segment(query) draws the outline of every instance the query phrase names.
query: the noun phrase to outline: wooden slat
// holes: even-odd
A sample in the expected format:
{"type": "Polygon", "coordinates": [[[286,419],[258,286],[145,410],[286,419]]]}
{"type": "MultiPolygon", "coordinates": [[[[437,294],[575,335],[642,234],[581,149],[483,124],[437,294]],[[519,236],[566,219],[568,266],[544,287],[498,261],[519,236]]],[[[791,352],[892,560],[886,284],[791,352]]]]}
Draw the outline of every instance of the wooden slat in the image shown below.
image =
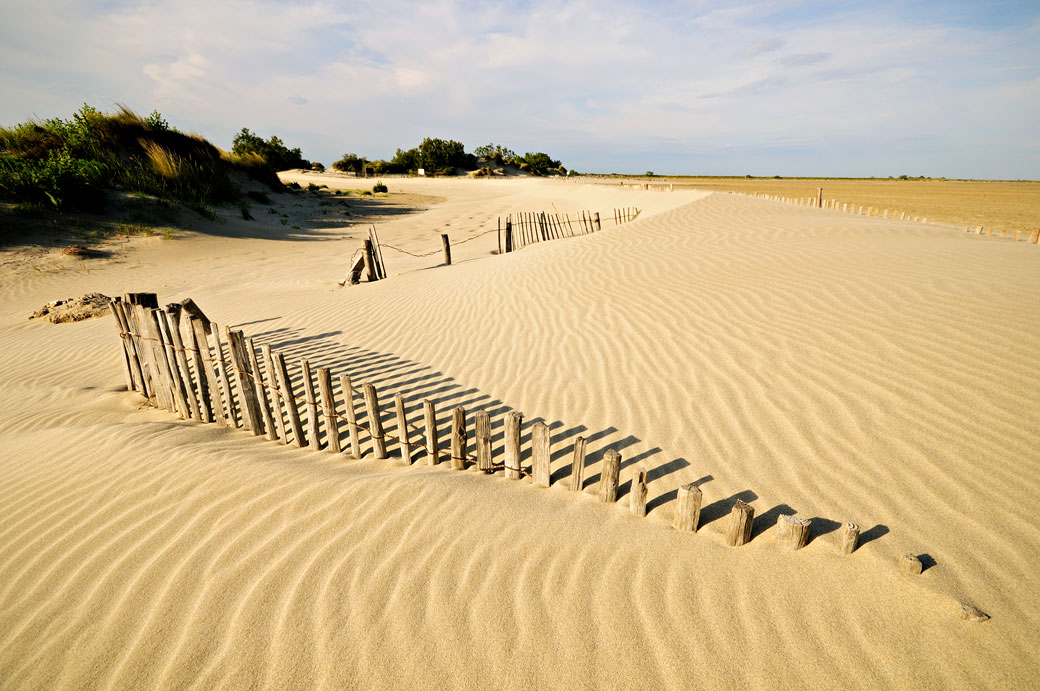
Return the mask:
{"type": "Polygon", "coordinates": [[[388,457],[382,425],[378,400],[378,395],[375,386],[369,382],[362,385],[368,415],[367,420],[370,437],[371,449],[376,459],[384,459],[388,457]]]}
{"type": "Polygon", "coordinates": [[[331,374],[329,368],[324,367],[317,370],[317,374],[328,447],[334,452],[339,453],[341,448],[338,425],[338,419],[332,385],[331,374]]]}
{"type": "Polygon", "coordinates": [[[604,454],[602,461],[602,466],[600,484],[600,500],[605,503],[612,503],[616,501],[619,482],[619,478],[621,458],[621,454],[617,451],[613,449],[608,449],[604,454]]]}
{"type": "Polygon", "coordinates": [[[264,343],[261,347],[266,373],[265,380],[271,389],[270,404],[272,417],[276,426],[278,437],[284,445],[289,443],[283,412],[283,394],[281,385],[278,377],[271,346],[264,343]]]}
{"type": "Polygon", "coordinates": [[[437,428],[435,404],[429,399],[423,399],[425,436],[427,452],[427,464],[431,466],[439,464],[440,460],[438,446],[438,432],[437,428]]]}
{"type": "Polygon", "coordinates": [[[583,436],[578,436],[575,440],[573,451],[569,488],[573,491],[582,491],[584,483],[584,472],[587,440],[583,436]]]}
{"type": "Polygon", "coordinates": [[[211,321],[209,328],[211,338],[212,337],[218,376],[219,377],[224,400],[227,406],[226,416],[230,427],[239,427],[238,411],[233,394],[224,354],[219,325],[211,321]]]}
{"type": "Polygon", "coordinates": [[[317,401],[315,394],[312,375],[308,359],[302,359],[300,364],[304,387],[305,397],[305,401],[307,408],[309,447],[313,450],[319,450],[322,448],[320,440],[320,432],[317,401]]]}
{"type": "Polygon", "coordinates": [[[282,397],[282,401],[288,415],[293,434],[293,444],[300,449],[305,445],[306,441],[292,384],[285,361],[284,354],[275,352],[275,363],[278,376],[278,382],[282,397]]]}
{"type": "Polygon", "coordinates": [[[484,410],[479,410],[474,415],[475,437],[475,442],[477,457],[477,468],[486,472],[491,472],[493,464],[493,455],[490,414],[484,410]]]}
{"type": "Polygon", "coordinates": [[[185,398],[191,417],[197,421],[204,420],[192,376],[180,331],[171,322],[170,316],[160,310],[159,316],[162,321],[161,325],[164,331],[171,339],[171,349],[174,353],[170,363],[175,369],[175,375],[178,375],[179,387],[185,398]]]}
{"type": "Polygon", "coordinates": [[[631,488],[629,494],[629,507],[631,512],[636,516],[643,517],[646,515],[647,491],[646,480],[646,472],[641,466],[637,471],[631,482],[631,488]]]}
{"type": "Polygon", "coordinates": [[[349,375],[341,375],[341,390],[344,398],[345,412],[348,424],[348,433],[351,450],[351,455],[356,458],[360,458],[362,454],[354,400],[354,392],[349,375]]]}
{"type": "Polygon", "coordinates": [[[396,433],[399,452],[401,459],[411,464],[411,436],[408,424],[407,416],[404,398],[402,394],[398,393],[395,396],[395,410],[397,426],[396,433]]]}
{"type": "Polygon", "coordinates": [[[693,483],[683,484],[678,488],[675,514],[673,520],[673,528],[682,531],[697,531],[699,523],[699,517],[702,500],[702,491],[693,483]]]}
{"type": "Polygon", "coordinates": [[[226,426],[227,422],[225,418],[223,405],[220,396],[220,384],[214,365],[214,360],[207,336],[206,325],[204,321],[196,317],[189,317],[190,330],[192,334],[192,346],[199,358],[198,368],[202,370],[205,383],[205,389],[208,394],[208,408],[213,420],[222,426],[226,426]]]}
{"type": "Polygon", "coordinates": [[[534,485],[541,487],[549,487],[551,480],[550,468],[551,446],[550,429],[544,422],[538,421],[532,427],[531,443],[532,447],[532,472],[534,485]]]}
{"type": "Polygon", "coordinates": [[[505,434],[504,441],[505,457],[504,461],[505,469],[505,478],[510,479],[522,479],[521,456],[521,439],[522,413],[515,411],[511,411],[506,414],[505,421],[505,434]]]}
{"type": "Polygon", "coordinates": [[[227,334],[230,348],[231,360],[243,415],[244,427],[256,436],[264,435],[263,417],[252,378],[252,374],[243,333],[227,328],[227,334]]]}
{"type": "Polygon", "coordinates": [[[451,468],[458,470],[464,470],[466,466],[466,459],[468,448],[468,435],[467,435],[465,410],[462,406],[458,406],[452,412],[451,453],[451,468]]]}
{"type": "Polygon", "coordinates": [[[251,378],[266,432],[267,440],[278,441],[278,431],[271,412],[270,398],[274,396],[269,394],[269,388],[263,378],[256,354],[256,349],[252,338],[248,338],[244,341],[252,375],[251,378]]]}

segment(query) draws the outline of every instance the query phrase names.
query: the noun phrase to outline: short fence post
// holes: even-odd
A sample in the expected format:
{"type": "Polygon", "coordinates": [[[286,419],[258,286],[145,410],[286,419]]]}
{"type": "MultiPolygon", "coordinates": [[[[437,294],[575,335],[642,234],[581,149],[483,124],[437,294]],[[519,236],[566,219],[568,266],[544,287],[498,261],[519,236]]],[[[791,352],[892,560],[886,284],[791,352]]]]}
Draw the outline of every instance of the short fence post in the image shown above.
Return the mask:
{"type": "Polygon", "coordinates": [[[605,453],[602,460],[602,467],[600,485],[600,500],[605,503],[612,503],[616,501],[619,482],[619,474],[620,470],[621,456],[619,452],[613,449],[608,449],[605,453]]]}
{"type": "Polygon", "coordinates": [[[915,555],[907,553],[903,555],[899,561],[900,569],[903,573],[914,575],[918,575],[922,573],[923,569],[923,565],[919,558],[915,555]]]}
{"type": "Polygon", "coordinates": [[[338,426],[338,418],[332,386],[330,368],[324,367],[317,370],[319,389],[322,401],[322,407],[325,423],[327,442],[328,447],[334,452],[339,453],[341,449],[338,426]]]}
{"type": "Polygon", "coordinates": [[[818,187],[817,192],[816,208],[821,208],[822,206],[822,187],[818,187]]]}
{"type": "Polygon", "coordinates": [[[272,441],[278,441],[278,434],[270,410],[268,402],[267,391],[257,359],[253,340],[250,338],[245,340],[248,357],[253,374],[252,378],[268,439],[272,441]]]}
{"type": "Polygon", "coordinates": [[[853,553],[857,549],[860,532],[860,527],[856,524],[851,522],[847,522],[843,524],[840,548],[840,553],[844,555],[853,553]]]}
{"type": "Polygon", "coordinates": [[[475,441],[477,456],[477,468],[487,473],[492,472],[493,464],[493,452],[492,447],[490,414],[485,410],[479,410],[474,414],[475,434],[475,441]]]}
{"type": "Polygon", "coordinates": [[[181,417],[186,419],[192,417],[197,420],[197,401],[194,401],[194,393],[191,389],[190,372],[181,372],[178,363],[178,354],[183,356],[183,346],[179,352],[174,346],[169,322],[166,313],[160,309],[154,307],[150,314],[157,320],[157,327],[160,334],[162,346],[165,350],[165,361],[160,365],[164,367],[164,372],[169,379],[177,409],[181,417]],[[191,400],[195,402],[195,407],[189,406],[188,391],[191,391],[191,400]]]}
{"type": "Polygon", "coordinates": [[[446,234],[441,234],[441,238],[443,247],[444,259],[444,264],[451,265],[451,256],[449,236],[446,234]]]}
{"type": "Polygon", "coordinates": [[[777,520],[776,529],[776,543],[779,550],[786,551],[795,551],[803,547],[807,544],[811,524],[811,520],[798,518],[791,515],[780,515],[777,520]]]}
{"type": "Polygon", "coordinates": [[[345,412],[347,419],[348,434],[351,448],[351,455],[356,458],[360,458],[362,454],[361,450],[354,398],[354,392],[349,375],[341,375],[341,390],[343,394],[345,405],[345,412]]]}
{"type": "Polygon", "coordinates": [[[466,461],[467,447],[467,435],[464,406],[457,406],[452,413],[451,456],[451,469],[464,470],[466,461]]]}
{"type": "Polygon", "coordinates": [[[593,219],[596,231],[601,231],[601,225],[600,216],[599,212],[595,212],[593,219]]]}
{"type": "Polygon", "coordinates": [[[364,249],[367,268],[368,280],[371,282],[378,280],[378,271],[375,264],[373,243],[370,238],[364,241],[364,249]]]}
{"type": "Polygon", "coordinates": [[[263,421],[259,403],[253,383],[243,333],[239,331],[234,331],[228,328],[227,333],[229,341],[233,367],[235,372],[239,396],[241,400],[246,426],[256,437],[264,434],[263,421]]]}
{"type": "Polygon", "coordinates": [[[222,426],[226,426],[219,391],[219,384],[213,367],[209,344],[206,335],[205,323],[201,318],[189,316],[188,322],[190,327],[191,343],[194,353],[196,370],[196,374],[199,379],[200,397],[204,399],[208,396],[208,420],[213,420],[222,426]]]}
{"type": "Polygon", "coordinates": [[[521,463],[521,436],[522,414],[516,411],[511,411],[506,414],[505,420],[504,439],[505,458],[504,456],[505,474],[506,479],[518,479],[522,478],[521,463]]]}
{"type": "Polygon", "coordinates": [[[401,458],[405,461],[411,463],[411,443],[404,398],[402,394],[398,393],[395,396],[395,409],[397,424],[396,434],[401,458]]]}
{"type": "Polygon", "coordinates": [[[371,383],[364,383],[363,388],[368,416],[368,423],[372,450],[375,458],[382,459],[388,458],[381,420],[376,389],[371,383]]]}
{"type": "Polygon", "coordinates": [[[437,465],[440,461],[438,447],[438,432],[436,422],[436,414],[434,402],[428,399],[424,399],[423,403],[424,409],[424,420],[427,456],[427,464],[431,466],[437,465]]]}
{"type": "Polygon", "coordinates": [[[748,504],[738,499],[735,503],[731,511],[730,518],[730,525],[726,543],[731,546],[742,546],[750,540],[755,510],[748,504]]]}
{"type": "Polygon", "coordinates": [[[542,421],[533,424],[531,437],[532,449],[532,461],[533,481],[536,486],[549,488],[551,480],[550,468],[551,448],[550,428],[542,421]]]}
{"type": "Polygon", "coordinates": [[[229,426],[235,428],[239,427],[237,406],[233,397],[231,385],[224,358],[222,341],[218,324],[211,322],[209,326],[209,331],[213,341],[213,346],[216,358],[217,370],[224,398],[227,404],[227,411],[229,426]]]}
{"type": "Polygon", "coordinates": [[[128,392],[137,389],[132,363],[136,356],[132,354],[132,349],[128,342],[128,334],[121,318],[119,307],[118,298],[109,303],[110,310],[117,323],[117,327],[123,347],[125,368],[124,372],[126,379],[128,392]]]}
{"type": "Polygon", "coordinates": [[[673,528],[682,531],[697,531],[699,522],[699,516],[702,500],[702,492],[693,482],[682,485],[678,488],[676,509],[673,521],[673,528]]]}
{"type": "Polygon", "coordinates": [[[293,432],[293,442],[296,447],[302,448],[305,442],[303,429],[299,414],[298,406],[287,369],[283,353],[276,353],[275,358],[280,389],[293,432]]]}
{"type": "Polygon", "coordinates": [[[635,478],[633,477],[629,494],[629,507],[631,512],[637,516],[642,517],[646,516],[646,501],[647,497],[646,476],[646,471],[642,468],[638,468],[635,478]]]}
{"type": "Polygon", "coordinates": [[[570,482],[569,487],[571,491],[582,491],[584,483],[584,471],[587,439],[579,435],[575,440],[571,468],[570,482]]]}
{"type": "Polygon", "coordinates": [[[267,374],[266,378],[272,390],[271,401],[271,412],[277,427],[278,435],[284,445],[289,443],[283,414],[282,401],[283,397],[276,370],[272,350],[270,344],[262,344],[261,349],[267,374]]]}
{"type": "Polygon", "coordinates": [[[508,253],[512,252],[514,248],[513,235],[513,227],[511,221],[507,219],[505,226],[505,252],[508,253]]]}
{"type": "Polygon", "coordinates": [[[317,402],[314,390],[309,361],[306,359],[301,359],[301,366],[308,417],[309,443],[310,448],[314,450],[319,450],[321,449],[317,402]]]}
{"type": "Polygon", "coordinates": [[[498,249],[498,253],[501,254],[503,253],[503,247],[502,228],[501,217],[497,217],[497,231],[498,249]]]}

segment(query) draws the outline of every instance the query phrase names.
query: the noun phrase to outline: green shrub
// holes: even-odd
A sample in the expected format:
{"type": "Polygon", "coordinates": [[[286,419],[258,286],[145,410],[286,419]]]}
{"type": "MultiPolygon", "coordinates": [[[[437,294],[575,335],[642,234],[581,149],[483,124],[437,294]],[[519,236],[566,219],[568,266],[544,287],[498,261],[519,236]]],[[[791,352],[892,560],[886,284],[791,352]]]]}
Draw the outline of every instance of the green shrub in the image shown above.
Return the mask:
{"type": "Polygon", "coordinates": [[[260,156],[276,171],[298,168],[310,168],[310,163],[302,157],[300,148],[288,149],[279,137],[271,136],[267,142],[244,127],[233,139],[232,153],[237,155],[256,154],[260,156]]]}
{"type": "Polygon", "coordinates": [[[325,166],[321,163],[316,161],[311,163],[311,169],[318,172],[325,172],[325,166]]]}
{"type": "Polygon", "coordinates": [[[389,191],[387,187],[382,181],[378,181],[376,185],[373,186],[372,191],[375,193],[385,193],[389,191]]]}
{"type": "Polygon", "coordinates": [[[352,153],[345,153],[341,159],[333,163],[332,167],[336,170],[343,172],[352,172],[356,174],[361,174],[365,163],[364,159],[352,153]]]}

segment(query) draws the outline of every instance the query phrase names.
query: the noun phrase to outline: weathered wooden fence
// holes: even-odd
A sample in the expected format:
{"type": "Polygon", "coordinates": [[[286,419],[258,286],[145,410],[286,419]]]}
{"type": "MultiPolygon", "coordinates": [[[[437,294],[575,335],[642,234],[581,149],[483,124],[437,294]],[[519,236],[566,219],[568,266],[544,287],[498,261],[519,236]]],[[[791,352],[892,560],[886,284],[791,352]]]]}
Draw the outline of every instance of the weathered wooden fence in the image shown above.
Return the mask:
{"type": "MultiPolygon", "coordinates": [[[[533,243],[584,235],[602,230],[602,224],[607,220],[612,220],[615,225],[620,225],[638,218],[640,209],[631,207],[613,209],[613,218],[601,220],[599,212],[579,211],[571,218],[569,214],[561,215],[557,212],[522,212],[508,215],[503,226],[503,218],[498,216],[497,227],[477,234],[455,243],[460,245],[497,231],[499,254],[515,251],[533,243]]],[[[423,253],[415,253],[381,242],[373,225],[362,249],[357,250],[350,261],[347,277],[339,285],[358,284],[367,267],[367,277],[369,282],[387,277],[382,251],[384,247],[414,257],[421,258],[443,253],[443,264],[452,265],[451,242],[449,235],[440,234],[441,248],[423,253]]]]}
{"type": "MultiPolygon", "coordinates": [[[[504,413],[502,447],[493,444],[491,415],[482,409],[469,415],[461,405],[450,410],[450,441],[445,449],[438,437],[438,412],[433,400],[423,399],[421,428],[410,420],[402,393],[395,394],[392,433],[386,430],[378,392],[372,383],[355,384],[347,373],[336,376],[326,366],[313,371],[307,358],[295,362],[301,385],[295,385],[286,357],[265,344],[259,349],[241,330],[221,329],[190,299],[159,308],[156,293],[128,293],[110,303],[118,329],[127,388],[145,396],[150,404],[191,420],[245,430],[274,442],[345,454],[358,459],[366,454],[386,460],[392,454],[409,463],[437,465],[445,461],[455,470],[472,467],[489,474],[502,470],[506,479],[530,478],[537,487],[550,487],[552,444],[549,426],[538,420],[531,425],[528,463],[524,465],[523,414],[515,410],[504,413]]],[[[677,487],[672,526],[675,530],[696,532],[699,526],[703,491],[694,482],[677,487]]],[[[622,455],[615,449],[607,448],[602,457],[597,495],[602,502],[613,503],[618,499],[622,455]]],[[[781,514],[776,523],[777,548],[796,551],[808,541],[810,522],[781,514]]],[[[730,515],[726,541],[735,547],[750,541],[755,508],[735,499],[730,515]]],[[[570,451],[571,464],[567,490],[584,490],[587,439],[577,436],[570,451]]],[[[627,501],[630,512],[641,517],[647,514],[647,472],[639,466],[631,479],[627,501]]],[[[854,523],[844,523],[839,552],[846,555],[856,549],[860,530],[854,523]]]]}

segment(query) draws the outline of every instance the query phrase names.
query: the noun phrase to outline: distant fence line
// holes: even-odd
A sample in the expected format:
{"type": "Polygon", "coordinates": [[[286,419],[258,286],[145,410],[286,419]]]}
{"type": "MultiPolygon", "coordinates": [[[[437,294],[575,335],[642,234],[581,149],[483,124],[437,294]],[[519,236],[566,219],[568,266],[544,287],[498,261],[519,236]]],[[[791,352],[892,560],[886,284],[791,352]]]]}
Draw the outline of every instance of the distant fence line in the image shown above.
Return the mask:
{"type": "MultiPolygon", "coordinates": [[[[783,203],[837,211],[862,216],[888,218],[895,220],[915,222],[927,224],[929,218],[910,215],[906,213],[881,207],[858,205],[833,199],[823,199],[823,188],[817,188],[817,195],[813,197],[797,198],[754,192],[749,193],[729,192],[731,194],[736,194],[783,203]]],[[[998,231],[993,227],[986,233],[982,225],[971,227],[964,227],[965,232],[1009,239],[1016,241],[1024,240],[1029,244],[1040,244],[1040,228],[1031,232],[1015,231],[1013,235],[1007,230],[998,231]]]]}
{"type": "MultiPolygon", "coordinates": [[[[498,232],[498,254],[512,252],[534,243],[588,234],[602,230],[601,213],[582,210],[575,213],[573,220],[568,213],[562,216],[557,212],[520,212],[507,215],[503,227],[503,217],[498,217],[496,227],[456,242],[455,246],[461,245],[488,234],[498,232]]],[[[381,243],[376,228],[372,225],[362,248],[356,251],[349,263],[348,275],[339,285],[360,283],[362,273],[366,271],[369,283],[387,277],[382,250],[384,247],[416,258],[423,258],[443,252],[443,264],[452,265],[451,249],[452,245],[448,234],[441,234],[441,249],[420,253],[414,253],[389,244],[381,243]]],[[[616,227],[636,219],[640,213],[640,209],[634,207],[614,208],[612,219],[616,227]]]]}
{"type": "MultiPolygon", "coordinates": [[[[339,376],[341,408],[338,403],[331,368],[312,369],[306,357],[298,362],[304,396],[298,396],[284,356],[264,343],[260,350],[239,330],[225,329],[227,355],[219,326],[208,319],[191,298],[159,309],[156,293],[128,293],[110,303],[119,330],[127,389],[141,393],[152,406],[176,413],[182,418],[245,430],[279,443],[363,457],[363,442],[375,459],[390,458],[387,441],[403,461],[413,463],[413,450],[419,449],[428,466],[446,461],[457,471],[472,466],[489,474],[502,469],[506,479],[530,478],[537,487],[551,486],[551,439],[549,426],[541,420],[530,426],[529,467],[523,467],[523,413],[508,410],[503,417],[504,439],[500,449],[492,445],[492,416],[482,409],[472,413],[473,427],[467,426],[467,412],[461,405],[452,409],[448,448],[440,442],[436,407],[431,399],[422,400],[422,428],[411,423],[402,393],[394,396],[394,433],[386,432],[376,387],[370,383],[360,384],[363,411],[356,405],[359,392],[348,374],[339,376]],[[346,427],[346,444],[341,435],[341,421],[346,427]],[[470,438],[476,453],[470,453],[470,438]]],[[[703,492],[695,482],[678,486],[671,526],[678,531],[698,531],[703,492]]],[[[776,519],[776,546],[782,551],[793,551],[807,545],[811,521],[784,514],[776,519]]],[[[737,497],[731,507],[725,541],[733,547],[751,540],[755,509],[737,497]]],[[[622,456],[614,447],[603,452],[598,491],[601,503],[617,502],[622,456]]],[[[647,471],[639,466],[631,479],[627,508],[641,518],[647,514],[647,471]]],[[[568,490],[583,491],[586,463],[586,438],[579,436],[573,441],[568,490]]],[[[855,523],[844,523],[839,548],[841,554],[853,553],[858,545],[860,530],[855,523]]],[[[915,555],[904,556],[899,567],[910,571],[915,555]]]]}

